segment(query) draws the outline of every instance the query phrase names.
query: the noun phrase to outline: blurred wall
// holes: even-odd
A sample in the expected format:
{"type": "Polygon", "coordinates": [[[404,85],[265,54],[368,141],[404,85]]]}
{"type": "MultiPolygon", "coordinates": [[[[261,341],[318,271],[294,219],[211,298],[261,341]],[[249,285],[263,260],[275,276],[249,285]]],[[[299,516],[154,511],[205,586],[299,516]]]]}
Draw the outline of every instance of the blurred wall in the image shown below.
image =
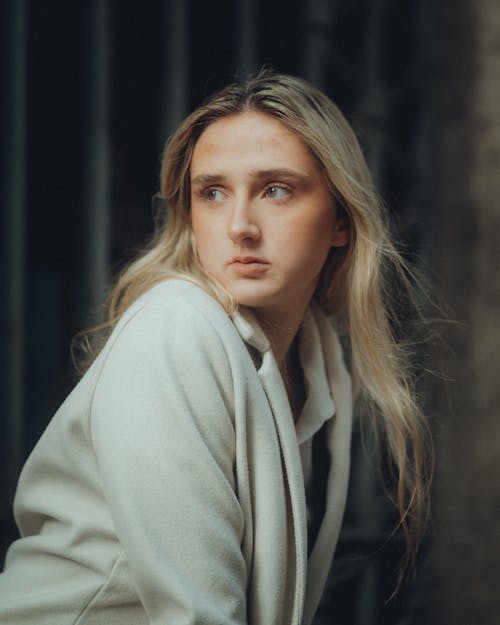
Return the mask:
{"type": "Polygon", "coordinates": [[[500,5],[494,0],[458,0],[450,11],[450,3],[441,1],[437,18],[437,121],[436,230],[434,238],[438,292],[442,294],[454,322],[445,334],[449,349],[441,353],[443,371],[449,377],[448,392],[439,391],[436,424],[437,475],[434,497],[435,520],[432,552],[435,568],[433,598],[433,623],[497,625],[500,621],[500,5]]]}

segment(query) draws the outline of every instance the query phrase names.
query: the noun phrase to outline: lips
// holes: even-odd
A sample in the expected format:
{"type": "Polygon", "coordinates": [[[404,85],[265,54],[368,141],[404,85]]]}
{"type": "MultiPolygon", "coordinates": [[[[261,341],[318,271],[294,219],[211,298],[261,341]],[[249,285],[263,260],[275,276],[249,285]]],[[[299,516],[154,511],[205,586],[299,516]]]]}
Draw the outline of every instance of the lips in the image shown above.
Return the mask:
{"type": "Polygon", "coordinates": [[[244,264],[252,264],[254,263],[267,265],[270,263],[264,259],[256,257],[250,256],[236,256],[231,260],[231,264],[239,263],[244,264]]]}
{"type": "Polygon", "coordinates": [[[230,260],[230,265],[233,270],[241,276],[253,278],[258,277],[268,270],[270,263],[264,259],[251,256],[235,256],[230,260]]]}

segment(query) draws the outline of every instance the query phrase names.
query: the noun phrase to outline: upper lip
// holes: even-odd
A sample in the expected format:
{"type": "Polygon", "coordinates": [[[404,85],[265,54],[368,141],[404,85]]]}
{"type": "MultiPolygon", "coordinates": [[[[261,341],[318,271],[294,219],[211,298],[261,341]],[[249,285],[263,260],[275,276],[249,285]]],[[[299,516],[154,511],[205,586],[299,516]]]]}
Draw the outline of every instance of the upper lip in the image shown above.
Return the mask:
{"type": "Polygon", "coordinates": [[[254,263],[269,264],[268,261],[262,258],[250,256],[236,256],[231,259],[231,264],[234,263],[240,263],[247,264],[254,263]]]}

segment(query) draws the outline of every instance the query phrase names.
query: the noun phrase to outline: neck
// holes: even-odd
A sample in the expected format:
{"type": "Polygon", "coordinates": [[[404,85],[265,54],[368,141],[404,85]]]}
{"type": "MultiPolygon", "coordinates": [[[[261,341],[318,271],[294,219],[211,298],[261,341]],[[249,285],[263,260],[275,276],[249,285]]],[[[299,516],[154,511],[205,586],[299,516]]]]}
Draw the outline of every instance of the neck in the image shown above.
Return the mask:
{"type": "Polygon", "coordinates": [[[296,423],[300,415],[305,398],[304,381],[299,359],[298,344],[296,338],[304,316],[307,304],[300,310],[294,308],[283,311],[279,314],[275,310],[272,315],[267,311],[260,310],[256,312],[261,325],[269,340],[281,373],[288,397],[293,418],[296,423]]]}
{"type": "Polygon", "coordinates": [[[261,309],[255,310],[258,319],[272,347],[275,358],[282,373],[285,373],[294,354],[291,348],[298,331],[301,325],[309,301],[304,306],[299,308],[277,310],[261,309]]]}

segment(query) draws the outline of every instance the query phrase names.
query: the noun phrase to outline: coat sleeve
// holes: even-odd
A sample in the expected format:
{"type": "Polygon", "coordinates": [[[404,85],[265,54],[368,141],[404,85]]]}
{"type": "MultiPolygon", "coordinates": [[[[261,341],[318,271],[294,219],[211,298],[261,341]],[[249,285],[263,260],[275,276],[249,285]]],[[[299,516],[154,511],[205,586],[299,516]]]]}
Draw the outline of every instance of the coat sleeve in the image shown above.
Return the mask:
{"type": "Polygon", "coordinates": [[[245,521],[236,495],[234,470],[235,438],[233,419],[232,374],[222,340],[209,316],[202,314],[188,302],[179,300],[172,304],[150,302],[127,322],[108,350],[96,388],[91,411],[91,434],[104,490],[118,539],[124,550],[140,597],[152,625],[237,624],[246,623],[246,595],[247,571],[241,548],[245,521]]]}

